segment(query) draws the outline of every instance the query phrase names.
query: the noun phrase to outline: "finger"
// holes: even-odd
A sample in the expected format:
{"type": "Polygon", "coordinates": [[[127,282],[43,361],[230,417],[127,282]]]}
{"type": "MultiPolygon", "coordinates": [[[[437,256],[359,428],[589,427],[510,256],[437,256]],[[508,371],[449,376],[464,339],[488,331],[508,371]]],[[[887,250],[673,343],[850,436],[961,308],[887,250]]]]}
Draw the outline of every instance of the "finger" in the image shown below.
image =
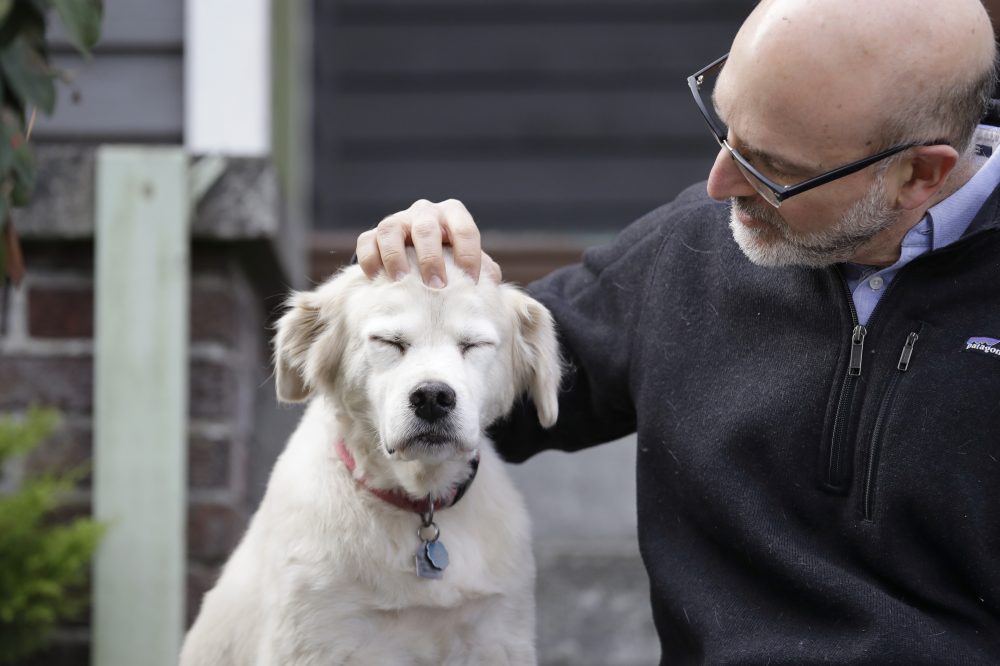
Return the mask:
{"type": "Polygon", "coordinates": [[[446,285],[447,279],[443,257],[442,238],[442,227],[437,207],[429,204],[419,206],[414,204],[410,234],[416,253],[419,268],[423,282],[433,288],[440,288],[446,285]]]}
{"type": "Polygon", "coordinates": [[[498,284],[502,281],[502,272],[499,264],[492,259],[489,255],[482,251],[481,256],[481,260],[482,270],[488,279],[498,284]]]}
{"type": "Polygon", "coordinates": [[[406,242],[410,232],[410,225],[408,213],[404,212],[392,215],[381,221],[376,229],[376,239],[378,247],[378,252],[386,273],[391,279],[398,280],[409,273],[409,265],[405,250],[406,242]]]}
{"type": "Polygon", "coordinates": [[[359,235],[355,252],[357,260],[363,271],[369,278],[373,278],[384,268],[378,247],[376,229],[371,229],[359,235]]]}
{"type": "Polygon", "coordinates": [[[444,213],[442,223],[453,250],[453,257],[457,266],[478,281],[482,264],[481,235],[471,215],[462,202],[454,199],[441,202],[438,206],[444,213]]]}

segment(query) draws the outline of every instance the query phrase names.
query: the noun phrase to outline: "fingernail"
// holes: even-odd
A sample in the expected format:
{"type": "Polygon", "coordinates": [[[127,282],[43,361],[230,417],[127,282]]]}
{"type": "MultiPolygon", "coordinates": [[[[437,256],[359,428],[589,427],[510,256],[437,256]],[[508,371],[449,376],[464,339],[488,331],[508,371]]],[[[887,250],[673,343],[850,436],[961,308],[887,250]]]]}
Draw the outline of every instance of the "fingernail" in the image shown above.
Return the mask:
{"type": "Polygon", "coordinates": [[[442,289],[445,285],[442,279],[437,275],[432,275],[428,283],[429,287],[436,289],[442,289]]]}
{"type": "Polygon", "coordinates": [[[398,281],[397,282],[402,280],[406,277],[407,273],[406,273],[402,271],[396,273],[394,277],[394,281],[398,281]]]}

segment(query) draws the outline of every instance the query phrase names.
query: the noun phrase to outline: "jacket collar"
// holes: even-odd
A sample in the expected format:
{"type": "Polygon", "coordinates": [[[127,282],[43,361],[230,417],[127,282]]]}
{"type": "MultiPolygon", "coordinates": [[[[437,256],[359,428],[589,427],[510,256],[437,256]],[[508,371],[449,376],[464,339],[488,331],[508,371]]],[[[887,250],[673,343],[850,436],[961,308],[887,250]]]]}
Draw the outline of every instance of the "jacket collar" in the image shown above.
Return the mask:
{"type": "Polygon", "coordinates": [[[973,219],[962,238],[967,237],[972,234],[981,231],[1000,228],[1000,189],[1000,185],[998,185],[991,194],[973,219]]]}

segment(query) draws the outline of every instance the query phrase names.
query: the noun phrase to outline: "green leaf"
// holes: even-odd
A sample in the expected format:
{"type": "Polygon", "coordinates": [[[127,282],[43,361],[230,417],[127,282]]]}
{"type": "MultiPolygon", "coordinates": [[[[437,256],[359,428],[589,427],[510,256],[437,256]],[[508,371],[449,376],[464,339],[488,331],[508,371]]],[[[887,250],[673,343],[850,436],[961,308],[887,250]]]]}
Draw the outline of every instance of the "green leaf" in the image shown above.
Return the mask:
{"type": "Polygon", "coordinates": [[[15,115],[5,113],[0,116],[0,181],[4,180],[8,174],[14,167],[14,147],[17,141],[16,137],[20,135],[20,123],[15,115]]]}
{"type": "Polygon", "coordinates": [[[0,66],[3,70],[4,78],[14,93],[23,102],[29,102],[42,110],[47,114],[51,114],[55,104],[55,91],[54,78],[46,61],[42,54],[30,45],[27,37],[21,35],[0,52],[0,66]]]}
{"type": "Polygon", "coordinates": [[[54,0],[54,6],[73,44],[83,53],[88,54],[100,37],[103,8],[103,0],[54,0]]]}
{"type": "Polygon", "coordinates": [[[11,194],[11,202],[13,207],[20,208],[27,206],[30,202],[31,196],[33,189],[33,182],[27,182],[21,181],[15,178],[13,188],[11,194]]]}
{"type": "MultiPolygon", "coordinates": [[[[6,289],[6,281],[7,277],[6,270],[7,266],[6,257],[6,244],[0,241],[0,290],[6,289]]],[[[7,207],[5,202],[0,202],[0,228],[0,232],[4,230],[6,222],[8,222],[7,207]]],[[[2,238],[2,232],[0,235],[2,238]]]]}
{"type": "Polygon", "coordinates": [[[14,0],[0,0],[0,21],[4,21],[10,13],[13,8],[14,4],[14,0]]]}
{"type": "Polygon", "coordinates": [[[60,425],[60,413],[55,409],[32,406],[22,418],[16,418],[8,414],[0,414],[0,464],[11,456],[24,454],[32,450],[50,435],[60,425]]]}
{"type": "Polygon", "coordinates": [[[3,147],[8,153],[0,158],[0,166],[7,167],[6,171],[0,173],[0,178],[11,178],[5,184],[10,187],[11,201],[16,208],[26,204],[34,185],[35,178],[34,157],[29,143],[25,139],[18,115],[8,109],[1,109],[0,114],[0,120],[3,124],[3,133],[8,142],[3,147]]]}
{"type": "Polygon", "coordinates": [[[6,48],[19,36],[27,36],[30,43],[42,46],[45,42],[44,37],[46,29],[46,17],[47,9],[34,2],[23,0],[15,0],[14,5],[6,19],[0,23],[0,48],[6,48]]]}

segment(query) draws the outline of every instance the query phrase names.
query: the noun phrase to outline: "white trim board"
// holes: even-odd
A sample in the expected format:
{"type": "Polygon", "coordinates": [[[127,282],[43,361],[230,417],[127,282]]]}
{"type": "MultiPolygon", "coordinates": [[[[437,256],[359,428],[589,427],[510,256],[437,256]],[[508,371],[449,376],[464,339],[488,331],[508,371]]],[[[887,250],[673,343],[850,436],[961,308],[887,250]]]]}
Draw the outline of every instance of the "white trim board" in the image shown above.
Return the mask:
{"type": "Polygon", "coordinates": [[[271,67],[270,0],[185,0],[184,114],[185,146],[191,154],[217,153],[240,156],[265,156],[271,151],[271,67]]]}

